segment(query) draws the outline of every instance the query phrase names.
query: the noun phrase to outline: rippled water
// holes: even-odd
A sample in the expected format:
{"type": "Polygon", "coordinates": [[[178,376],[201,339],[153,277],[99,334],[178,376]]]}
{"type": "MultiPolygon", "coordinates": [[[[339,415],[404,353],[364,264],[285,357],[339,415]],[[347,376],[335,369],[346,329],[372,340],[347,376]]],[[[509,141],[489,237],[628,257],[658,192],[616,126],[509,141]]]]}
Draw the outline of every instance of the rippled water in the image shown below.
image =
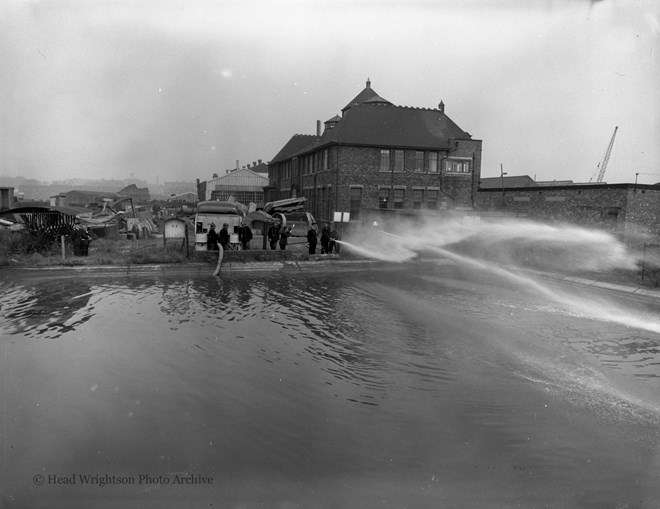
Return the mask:
{"type": "Polygon", "coordinates": [[[320,507],[657,507],[660,499],[660,337],[652,328],[659,320],[658,302],[559,285],[547,289],[564,297],[556,300],[501,279],[477,277],[445,267],[411,266],[403,270],[327,274],[281,273],[214,277],[160,276],[80,276],[13,278],[0,283],[2,454],[1,488],[7,507],[320,507]],[[614,322],[589,310],[585,301],[618,310],[623,318],[614,322]]]}

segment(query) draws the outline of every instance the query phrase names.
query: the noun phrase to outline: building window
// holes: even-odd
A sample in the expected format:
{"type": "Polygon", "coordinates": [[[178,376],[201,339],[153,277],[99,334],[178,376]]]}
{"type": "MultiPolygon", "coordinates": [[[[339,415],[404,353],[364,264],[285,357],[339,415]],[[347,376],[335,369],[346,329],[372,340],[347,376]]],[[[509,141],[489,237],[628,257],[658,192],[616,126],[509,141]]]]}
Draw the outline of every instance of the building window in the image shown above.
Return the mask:
{"type": "Polygon", "coordinates": [[[422,207],[423,200],[424,196],[424,190],[422,189],[413,189],[413,208],[416,209],[421,209],[422,207]]]}
{"type": "Polygon", "coordinates": [[[350,195],[350,208],[349,208],[351,219],[358,219],[361,207],[362,193],[362,188],[356,187],[351,187],[349,197],[350,195]]]}
{"type": "Polygon", "coordinates": [[[394,171],[399,172],[403,172],[404,170],[404,151],[402,150],[395,150],[394,159],[394,171]]]}
{"type": "Polygon", "coordinates": [[[319,204],[320,216],[327,219],[328,201],[328,189],[325,187],[320,187],[320,200],[319,204]]]}
{"type": "Polygon", "coordinates": [[[438,190],[434,190],[428,189],[426,192],[427,208],[430,209],[437,209],[438,207],[438,190]]]}
{"type": "Polygon", "coordinates": [[[445,172],[450,173],[471,173],[471,160],[451,159],[447,159],[445,162],[445,172]]]}
{"type": "Polygon", "coordinates": [[[332,216],[331,212],[332,208],[332,189],[333,188],[329,187],[325,190],[327,191],[326,198],[326,208],[325,217],[327,218],[331,218],[332,216]]]}
{"type": "Polygon", "coordinates": [[[438,153],[436,152],[429,152],[428,155],[428,164],[427,171],[431,173],[437,173],[438,171],[438,153]]]}
{"type": "Polygon", "coordinates": [[[329,154],[328,149],[324,149],[323,152],[323,170],[328,170],[329,165],[328,164],[329,158],[329,154]]]}
{"type": "Polygon", "coordinates": [[[386,171],[384,172],[390,171],[390,151],[386,149],[381,149],[380,153],[380,171],[386,171]]]}
{"type": "Polygon", "coordinates": [[[422,151],[416,151],[415,154],[415,166],[414,171],[416,172],[420,172],[424,171],[424,152],[422,151]]]}
{"type": "Polygon", "coordinates": [[[404,204],[404,198],[405,190],[401,188],[398,188],[393,190],[393,196],[394,208],[397,209],[402,209],[404,204]]]}
{"type": "Polygon", "coordinates": [[[379,189],[379,208],[383,208],[384,209],[388,208],[388,206],[390,198],[390,189],[388,188],[383,188],[379,189]]]}

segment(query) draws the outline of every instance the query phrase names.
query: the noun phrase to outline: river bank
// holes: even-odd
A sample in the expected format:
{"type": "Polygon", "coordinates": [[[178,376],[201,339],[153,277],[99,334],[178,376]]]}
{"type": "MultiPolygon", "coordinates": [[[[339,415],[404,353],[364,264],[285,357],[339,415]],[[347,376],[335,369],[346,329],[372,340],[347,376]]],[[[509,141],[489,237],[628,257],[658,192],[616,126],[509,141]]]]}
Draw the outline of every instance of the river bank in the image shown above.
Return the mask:
{"type": "MultiPolygon", "coordinates": [[[[19,270],[23,273],[74,274],[135,274],[142,273],[213,274],[217,267],[218,252],[195,251],[178,244],[165,246],[160,238],[139,240],[111,239],[97,239],[91,244],[88,256],[75,256],[67,251],[63,255],[57,246],[48,251],[27,253],[0,253],[0,273],[19,270]]],[[[294,239],[285,250],[262,249],[262,241],[254,242],[251,250],[225,251],[220,270],[225,273],[247,271],[309,271],[383,269],[405,268],[400,264],[374,260],[357,255],[344,248],[340,254],[323,255],[319,254],[310,255],[303,239],[294,239]]],[[[541,269],[529,271],[545,277],[551,277],[577,283],[631,291],[641,290],[660,295],[658,273],[646,272],[639,268],[632,270],[617,269],[602,271],[545,270],[541,269]]],[[[435,256],[430,258],[422,253],[415,263],[450,263],[435,256]]],[[[514,272],[527,269],[508,268],[514,272]]]]}

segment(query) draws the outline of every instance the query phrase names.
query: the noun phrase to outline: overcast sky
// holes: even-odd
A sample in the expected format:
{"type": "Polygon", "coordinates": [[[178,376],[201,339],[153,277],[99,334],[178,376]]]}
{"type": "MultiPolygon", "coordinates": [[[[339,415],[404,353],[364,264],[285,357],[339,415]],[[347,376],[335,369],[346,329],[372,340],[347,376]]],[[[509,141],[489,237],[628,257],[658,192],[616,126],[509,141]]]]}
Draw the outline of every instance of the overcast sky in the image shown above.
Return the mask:
{"type": "Polygon", "coordinates": [[[627,182],[660,183],[659,49],[660,4],[657,0],[601,1],[508,0],[503,1],[379,0],[96,1],[92,0],[0,0],[0,175],[23,176],[47,181],[66,178],[139,178],[150,181],[207,179],[239,164],[271,160],[294,133],[315,134],[316,122],[331,118],[364,88],[369,77],[376,93],[397,105],[433,108],[443,99],[449,117],[483,143],[482,176],[499,176],[501,163],[509,175],[529,175],[540,180],[594,181],[615,127],[619,128],[604,181],[627,182]]]}

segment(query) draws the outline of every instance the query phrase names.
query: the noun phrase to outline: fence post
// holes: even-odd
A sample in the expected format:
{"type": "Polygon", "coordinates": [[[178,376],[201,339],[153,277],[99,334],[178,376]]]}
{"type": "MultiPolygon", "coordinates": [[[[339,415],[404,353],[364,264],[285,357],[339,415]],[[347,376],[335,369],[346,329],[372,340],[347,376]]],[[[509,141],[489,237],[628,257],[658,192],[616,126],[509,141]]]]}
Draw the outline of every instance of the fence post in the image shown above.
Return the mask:
{"type": "Polygon", "coordinates": [[[641,281],[644,281],[645,271],[645,257],[646,247],[646,243],[643,243],[643,251],[642,266],[641,277],[641,281]]]}

